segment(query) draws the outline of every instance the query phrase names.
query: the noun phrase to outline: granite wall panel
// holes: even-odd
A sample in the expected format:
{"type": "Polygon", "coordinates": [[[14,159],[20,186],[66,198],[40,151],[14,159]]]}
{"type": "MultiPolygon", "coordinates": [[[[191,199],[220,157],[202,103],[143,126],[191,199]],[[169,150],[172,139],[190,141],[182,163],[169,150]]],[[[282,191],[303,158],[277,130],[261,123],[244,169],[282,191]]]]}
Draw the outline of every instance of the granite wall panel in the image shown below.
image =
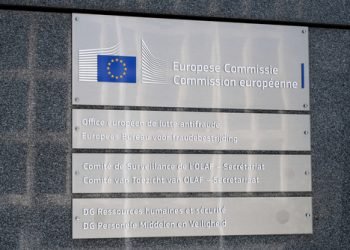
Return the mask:
{"type": "Polygon", "coordinates": [[[94,0],[62,0],[58,1],[40,0],[0,0],[0,4],[7,6],[47,7],[68,10],[72,9],[85,11],[116,12],[148,14],[177,15],[201,17],[207,17],[228,18],[265,21],[301,22],[327,24],[350,25],[350,2],[346,0],[335,0],[331,1],[325,0],[311,0],[309,1],[297,0],[217,0],[213,1],[209,0],[135,0],[130,1],[126,0],[106,0],[102,1],[94,0]]]}
{"type": "MultiPolygon", "coordinates": [[[[141,238],[122,239],[72,240],[71,233],[71,107],[71,13],[48,12],[42,11],[0,10],[0,51],[8,56],[0,58],[0,238],[0,249],[59,249],[63,248],[86,249],[113,249],[118,248],[139,249],[345,249],[349,244],[350,170],[348,166],[350,142],[349,138],[350,80],[350,28],[314,27],[309,29],[310,54],[312,166],[313,174],[314,235],[195,237],[141,238]]],[[[103,14],[105,10],[161,14],[174,14],[190,16],[244,18],[251,20],[262,20],[297,21],[328,24],[349,24],[348,1],[273,1],[197,1],[137,1],[133,2],[119,1],[106,1],[102,4],[92,1],[8,1],[1,0],[0,4],[14,4],[65,8],[65,12],[69,12],[69,8],[95,9],[103,14]]],[[[147,194],[117,194],[112,197],[147,197],[147,194]]],[[[152,197],[174,197],[174,194],[151,194],[152,197]]],[[[183,194],[187,196],[209,196],[213,194],[183,194]]],[[[226,192],[223,196],[235,196],[226,192]]]]}

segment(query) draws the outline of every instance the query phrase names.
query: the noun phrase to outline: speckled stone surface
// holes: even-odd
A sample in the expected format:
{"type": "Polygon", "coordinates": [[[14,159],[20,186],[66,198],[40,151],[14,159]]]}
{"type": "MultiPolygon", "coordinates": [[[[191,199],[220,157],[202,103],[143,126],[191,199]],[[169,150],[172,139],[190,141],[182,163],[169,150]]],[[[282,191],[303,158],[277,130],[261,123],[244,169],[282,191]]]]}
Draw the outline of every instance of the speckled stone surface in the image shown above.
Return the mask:
{"type": "Polygon", "coordinates": [[[27,46],[29,42],[29,35],[28,37],[29,30],[23,25],[26,21],[26,16],[19,16],[13,13],[8,13],[2,12],[0,15],[0,31],[1,35],[0,44],[0,52],[2,56],[0,58],[0,66],[1,70],[7,69],[8,70],[15,69],[13,70],[28,69],[28,55],[27,46]]]}
{"type": "Polygon", "coordinates": [[[0,132],[5,133],[20,131],[27,128],[27,104],[28,82],[26,79],[17,79],[13,76],[3,75],[0,80],[0,118],[0,132]]]}
{"type": "Polygon", "coordinates": [[[67,169],[66,168],[66,157],[67,151],[63,145],[56,144],[52,143],[46,143],[42,144],[36,145],[35,171],[34,180],[35,178],[34,187],[34,192],[39,195],[40,194],[56,194],[65,193],[67,169]]]}
{"type": "Polygon", "coordinates": [[[37,18],[37,37],[35,45],[34,44],[36,51],[35,66],[37,69],[41,69],[45,71],[52,71],[57,72],[57,71],[66,69],[69,62],[67,61],[69,50],[68,46],[70,45],[68,41],[70,37],[69,30],[67,30],[67,24],[68,20],[66,16],[51,14],[53,15],[38,15],[37,18]]]}
{"type": "MultiPolygon", "coordinates": [[[[71,233],[71,82],[71,14],[0,10],[0,50],[9,56],[0,58],[0,189],[0,249],[216,249],[347,249],[350,243],[349,237],[350,197],[350,134],[349,130],[350,118],[350,29],[318,28],[309,28],[309,44],[311,95],[310,99],[311,111],[311,123],[313,183],[314,235],[195,237],[185,237],[72,240],[71,233]]],[[[99,4],[93,1],[33,1],[23,3],[50,6],[61,6],[103,10],[135,11],[149,13],[190,15],[207,17],[218,16],[253,19],[334,23],[348,23],[347,1],[310,1],[303,3],[299,1],[183,1],[187,4],[179,1],[105,1],[99,4]]],[[[121,197],[148,197],[144,194],[115,195],[121,197]]],[[[152,194],[151,197],[162,197],[162,194],[152,194]]],[[[0,3],[11,2],[0,0],[0,3]]],[[[211,194],[200,194],[207,197],[211,194]]],[[[10,1],[15,4],[20,1],[10,1]]],[[[234,196],[229,193],[224,196],[234,196]]]]}
{"type": "Polygon", "coordinates": [[[9,194],[23,194],[26,192],[26,188],[25,184],[26,180],[26,154],[27,156],[26,148],[24,144],[16,143],[11,143],[1,142],[0,147],[0,195],[9,194]]]}
{"type": "Polygon", "coordinates": [[[68,92],[67,90],[69,87],[65,81],[52,79],[39,79],[36,84],[35,94],[36,104],[35,117],[36,115],[35,127],[38,132],[43,131],[61,132],[67,130],[67,107],[68,109],[67,96],[68,92]],[[50,106],[50,109],[46,108],[50,106]]]}
{"type": "Polygon", "coordinates": [[[350,24],[350,1],[346,0],[319,0],[315,1],[293,0],[217,0],[152,0],[105,0],[101,1],[93,0],[62,0],[58,1],[42,0],[0,0],[0,4],[6,4],[24,6],[47,7],[55,8],[72,9],[125,12],[172,15],[196,16],[201,17],[218,17],[253,20],[276,20],[290,22],[324,23],[333,24],[350,24]]]}
{"type": "Polygon", "coordinates": [[[1,249],[18,249],[20,246],[19,238],[21,226],[22,222],[21,217],[23,213],[23,209],[21,207],[12,205],[9,205],[5,206],[1,206],[0,209],[0,216],[1,220],[0,229],[0,233],[1,237],[0,244],[1,249]]]}
{"type": "Polygon", "coordinates": [[[349,178],[350,169],[348,168],[350,148],[349,147],[349,124],[350,92],[349,88],[350,60],[350,30],[310,29],[310,53],[311,103],[311,125],[313,182],[314,230],[314,239],[319,246],[324,245],[335,248],[344,247],[348,245],[342,240],[342,233],[349,233],[349,226],[343,223],[348,220],[349,210],[344,210],[344,199],[349,200],[349,194],[345,187],[349,182],[349,178]]]}

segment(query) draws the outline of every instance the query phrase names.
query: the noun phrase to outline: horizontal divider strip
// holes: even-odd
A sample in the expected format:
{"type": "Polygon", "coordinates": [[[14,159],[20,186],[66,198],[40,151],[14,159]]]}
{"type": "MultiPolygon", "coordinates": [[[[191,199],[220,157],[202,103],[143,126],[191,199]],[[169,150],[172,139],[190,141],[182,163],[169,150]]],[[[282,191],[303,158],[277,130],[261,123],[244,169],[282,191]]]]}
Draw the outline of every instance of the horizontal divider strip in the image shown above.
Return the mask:
{"type": "Polygon", "coordinates": [[[271,110],[249,109],[230,109],[208,108],[200,108],[178,107],[162,107],[140,106],[117,106],[83,105],[78,105],[74,104],[71,109],[84,109],[107,110],[127,110],[150,111],[163,111],[186,112],[202,112],[225,113],[256,113],[279,114],[302,114],[309,115],[311,111],[295,110],[271,110]]]}
{"type": "Polygon", "coordinates": [[[312,151],[287,151],[255,150],[186,150],[188,149],[183,150],[173,149],[175,150],[163,149],[80,149],[76,148],[72,149],[72,153],[105,153],[109,154],[118,153],[122,154],[125,153],[131,153],[141,154],[145,153],[150,154],[154,153],[155,154],[255,154],[270,155],[268,154],[275,155],[284,155],[282,154],[291,155],[310,155],[312,151]]]}
{"type": "Polygon", "coordinates": [[[216,198],[223,197],[311,197],[313,192],[186,192],[178,193],[168,192],[170,193],[164,192],[158,193],[73,193],[72,196],[73,199],[78,198],[139,198],[180,198],[209,197],[207,198],[216,197],[216,198]]]}

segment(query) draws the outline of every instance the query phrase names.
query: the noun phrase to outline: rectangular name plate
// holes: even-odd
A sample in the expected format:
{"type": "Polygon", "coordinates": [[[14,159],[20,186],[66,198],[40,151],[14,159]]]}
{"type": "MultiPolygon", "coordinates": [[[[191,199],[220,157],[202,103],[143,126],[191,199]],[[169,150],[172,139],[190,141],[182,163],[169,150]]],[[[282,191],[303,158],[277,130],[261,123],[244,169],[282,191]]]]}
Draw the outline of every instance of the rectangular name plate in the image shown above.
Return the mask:
{"type": "Polygon", "coordinates": [[[312,234],[312,199],[308,197],[283,197],[273,198],[269,197],[255,198],[192,198],[139,198],[73,199],[73,239],[86,238],[113,238],[136,237],[159,237],[232,235],[291,234],[312,234]]]}
{"type": "Polygon", "coordinates": [[[116,193],[179,192],[296,192],[311,191],[311,155],[251,155],[199,154],[96,154],[74,153],[73,158],[73,193],[116,193]]]}
{"type": "Polygon", "coordinates": [[[73,109],[73,148],[95,148],[118,149],[158,149],[235,150],[289,150],[310,151],[310,115],[272,114],[242,113],[187,112],[163,111],[103,110],[73,109]]]}
{"type": "Polygon", "coordinates": [[[308,28],[288,26],[181,20],[153,18],[73,14],[72,35],[72,63],[73,71],[72,94],[73,104],[88,105],[179,107],[238,109],[301,110],[309,110],[309,72],[308,49],[308,28]]]}

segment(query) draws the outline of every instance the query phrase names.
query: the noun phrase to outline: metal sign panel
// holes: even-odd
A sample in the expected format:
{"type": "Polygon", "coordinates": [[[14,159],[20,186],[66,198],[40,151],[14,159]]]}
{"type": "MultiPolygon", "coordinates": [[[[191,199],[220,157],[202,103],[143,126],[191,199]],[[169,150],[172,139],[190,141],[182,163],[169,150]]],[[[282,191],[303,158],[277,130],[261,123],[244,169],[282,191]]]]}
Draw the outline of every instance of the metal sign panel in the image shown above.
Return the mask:
{"type": "Polygon", "coordinates": [[[73,193],[117,193],[180,192],[298,192],[311,191],[311,155],[252,155],[198,154],[99,154],[74,153],[72,163],[73,193]]]}
{"type": "Polygon", "coordinates": [[[233,23],[134,17],[73,14],[73,83],[72,96],[73,104],[86,105],[102,105],[215,108],[242,109],[298,110],[309,110],[309,73],[308,50],[308,27],[233,23]]]}
{"type": "Polygon", "coordinates": [[[309,115],[270,114],[252,113],[230,113],[196,112],[118,110],[101,110],[73,109],[73,148],[96,148],[119,149],[176,149],[231,150],[289,150],[310,151],[310,138],[309,134],[310,126],[309,115]]]}
{"type": "Polygon", "coordinates": [[[312,234],[312,206],[310,197],[284,197],[272,198],[268,197],[256,198],[192,198],[132,198],[110,199],[73,199],[73,239],[86,238],[115,238],[134,237],[199,236],[230,235],[290,234],[312,234]]]}

